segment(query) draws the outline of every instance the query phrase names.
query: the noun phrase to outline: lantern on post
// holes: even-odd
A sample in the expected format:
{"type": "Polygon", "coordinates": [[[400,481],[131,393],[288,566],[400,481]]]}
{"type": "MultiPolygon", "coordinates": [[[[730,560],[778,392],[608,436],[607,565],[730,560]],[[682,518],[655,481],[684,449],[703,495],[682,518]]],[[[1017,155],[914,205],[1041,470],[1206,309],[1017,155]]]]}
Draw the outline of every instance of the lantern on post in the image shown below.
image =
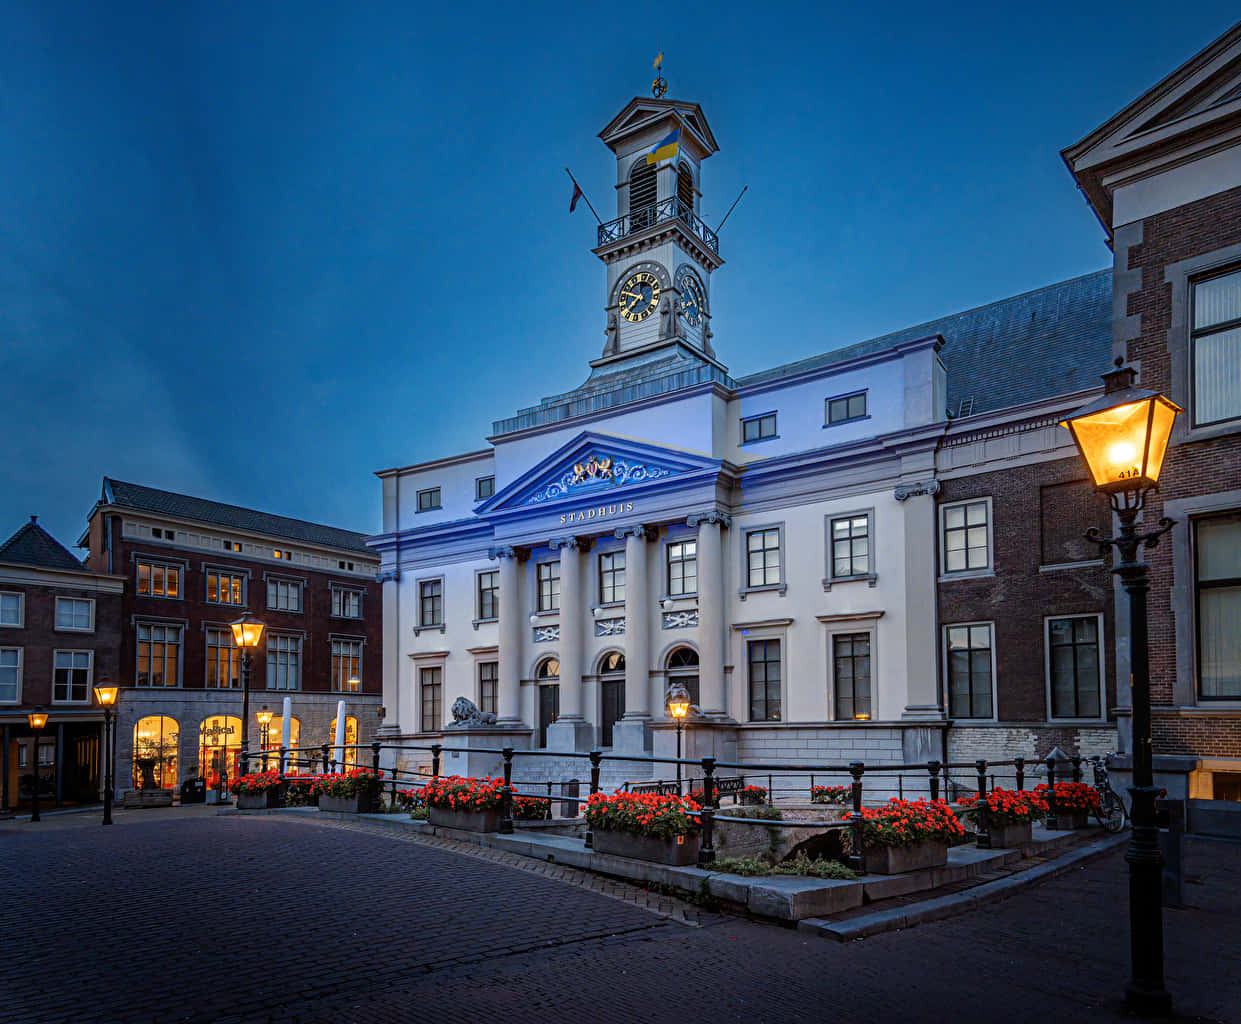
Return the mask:
{"type": "Polygon", "coordinates": [[[676,728],[676,777],[679,795],[681,781],[682,733],[683,723],[688,714],[692,701],[692,697],[685,685],[679,681],[674,680],[669,686],[666,697],[666,702],[668,713],[674,720],[676,728]]]}
{"type": "Polygon", "coordinates": [[[252,653],[261,641],[265,625],[253,617],[247,610],[240,618],[230,624],[236,646],[241,650],[242,690],[243,689],[240,749],[240,768],[242,775],[248,771],[248,703],[252,653]]]}

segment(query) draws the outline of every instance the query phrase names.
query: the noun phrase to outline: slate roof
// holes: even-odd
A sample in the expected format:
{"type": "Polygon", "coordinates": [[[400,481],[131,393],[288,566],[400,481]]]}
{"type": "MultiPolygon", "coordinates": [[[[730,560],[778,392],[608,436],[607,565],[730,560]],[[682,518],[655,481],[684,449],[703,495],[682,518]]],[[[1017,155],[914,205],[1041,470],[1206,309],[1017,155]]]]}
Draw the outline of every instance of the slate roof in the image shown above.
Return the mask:
{"type": "Polygon", "coordinates": [[[104,477],[102,502],[147,513],[168,515],[221,527],[243,530],[296,541],[352,550],[374,556],[366,544],[367,535],[189,496],[104,477]]]}
{"type": "Polygon", "coordinates": [[[973,415],[1098,386],[1100,375],[1111,367],[1112,272],[1109,268],[908,328],[838,350],[738,379],[741,387],[828,366],[939,333],[947,342],[940,354],[947,371],[949,410],[956,416],[971,399],[973,415]]]}
{"type": "Polygon", "coordinates": [[[0,563],[18,564],[51,569],[83,572],[85,568],[82,561],[77,558],[37,523],[37,517],[32,516],[30,521],[24,525],[0,547],[0,563]]]}

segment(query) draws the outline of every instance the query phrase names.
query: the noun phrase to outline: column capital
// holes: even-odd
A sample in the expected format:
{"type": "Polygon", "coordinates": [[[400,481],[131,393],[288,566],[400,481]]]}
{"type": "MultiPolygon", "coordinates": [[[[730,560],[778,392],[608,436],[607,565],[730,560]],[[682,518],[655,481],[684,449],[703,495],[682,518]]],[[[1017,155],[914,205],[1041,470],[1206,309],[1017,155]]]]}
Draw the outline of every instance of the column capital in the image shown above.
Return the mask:
{"type": "Polygon", "coordinates": [[[932,478],[932,479],[909,484],[902,484],[895,487],[894,496],[898,502],[905,502],[909,497],[923,495],[937,495],[941,487],[939,480],[932,478]]]}
{"type": "Polygon", "coordinates": [[[488,549],[488,559],[496,559],[511,558],[515,559],[519,557],[516,549],[511,546],[495,546],[488,549]]]}
{"type": "Polygon", "coordinates": [[[718,511],[707,512],[691,514],[686,521],[688,527],[695,528],[702,524],[716,524],[723,528],[729,528],[731,524],[731,515],[718,511]]]}
{"type": "Polygon", "coordinates": [[[655,528],[640,524],[633,526],[618,528],[613,532],[616,539],[625,539],[631,536],[640,539],[649,541],[657,538],[658,533],[655,528]]]}
{"type": "Polygon", "coordinates": [[[587,537],[567,536],[566,537],[554,538],[550,540],[548,546],[554,551],[559,550],[563,548],[585,552],[590,550],[591,546],[591,539],[587,537]]]}

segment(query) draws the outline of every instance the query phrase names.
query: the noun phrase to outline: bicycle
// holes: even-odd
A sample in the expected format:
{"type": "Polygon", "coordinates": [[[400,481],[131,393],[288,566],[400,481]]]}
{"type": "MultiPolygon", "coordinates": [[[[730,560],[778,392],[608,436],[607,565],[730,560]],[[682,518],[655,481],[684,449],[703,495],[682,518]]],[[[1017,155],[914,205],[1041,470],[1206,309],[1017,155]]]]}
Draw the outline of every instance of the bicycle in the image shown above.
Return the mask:
{"type": "Polygon", "coordinates": [[[1094,780],[1093,787],[1098,793],[1100,800],[1099,807],[1092,812],[1100,825],[1109,833],[1118,833],[1124,829],[1129,821],[1129,813],[1122,799],[1110,785],[1107,761],[1108,757],[1089,757],[1084,760],[1092,767],[1094,780]]]}

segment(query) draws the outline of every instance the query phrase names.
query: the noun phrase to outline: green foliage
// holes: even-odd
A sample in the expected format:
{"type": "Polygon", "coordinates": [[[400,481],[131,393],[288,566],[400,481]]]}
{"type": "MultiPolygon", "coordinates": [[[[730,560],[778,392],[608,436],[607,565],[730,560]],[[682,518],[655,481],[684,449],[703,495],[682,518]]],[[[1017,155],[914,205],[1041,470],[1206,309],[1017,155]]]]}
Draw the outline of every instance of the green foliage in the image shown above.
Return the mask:
{"type": "Polygon", "coordinates": [[[409,812],[409,817],[414,820],[427,820],[429,816],[428,808],[424,806],[412,808],[409,812]]]}
{"type": "Polygon", "coordinates": [[[714,870],[750,877],[758,876],[785,875],[815,877],[826,879],[852,881],[858,877],[850,868],[836,861],[819,858],[812,859],[803,854],[791,860],[774,866],[756,857],[734,858],[717,858],[713,866],[714,870]]]}
{"type": "Polygon", "coordinates": [[[769,820],[783,820],[782,811],[777,808],[764,805],[744,805],[717,809],[716,817],[730,817],[769,820]]]}

